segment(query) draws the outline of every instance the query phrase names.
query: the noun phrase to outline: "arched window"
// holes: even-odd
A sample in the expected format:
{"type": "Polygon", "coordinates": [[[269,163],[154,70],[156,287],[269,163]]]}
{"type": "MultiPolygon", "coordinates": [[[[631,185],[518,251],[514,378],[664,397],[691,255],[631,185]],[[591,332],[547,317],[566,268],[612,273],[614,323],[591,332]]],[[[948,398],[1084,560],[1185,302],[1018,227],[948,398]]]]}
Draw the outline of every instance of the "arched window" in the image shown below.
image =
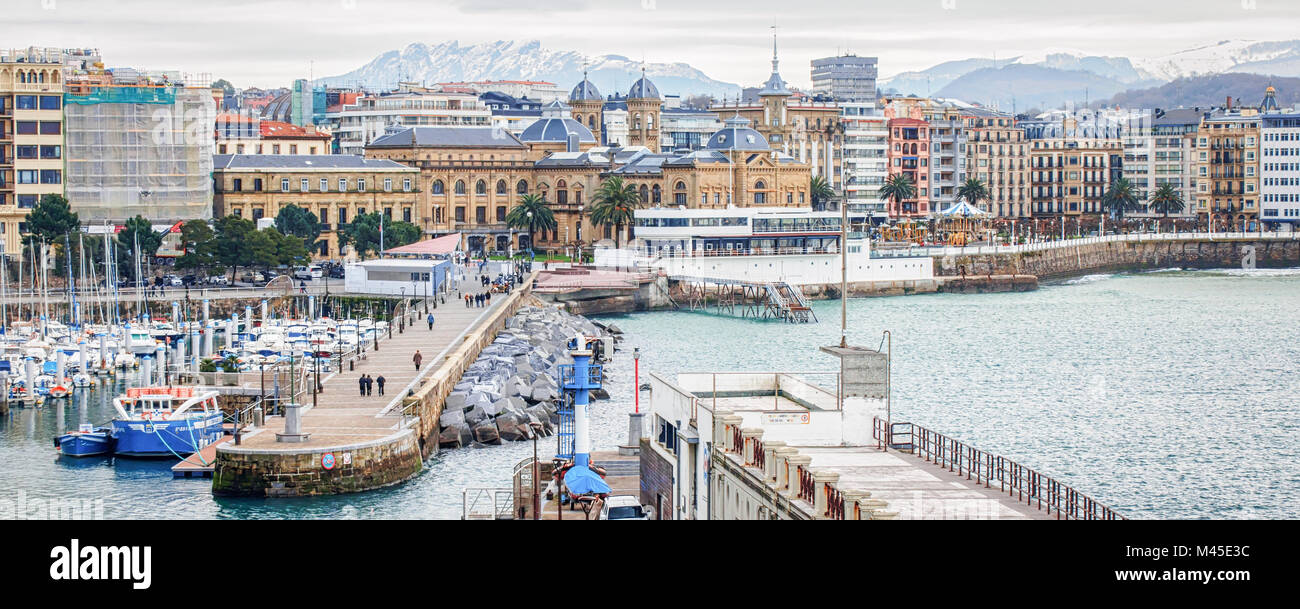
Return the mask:
{"type": "Polygon", "coordinates": [[[653,204],[657,204],[661,203],[661,191],[660,186],[656,184],[652,187],[651,192],[652,192],[651,201],[653,204]]]}
{"type": "Polygon", "coordinates": [[[498,180],[496,187],[496,194],[501,195],[507,194],[507,190],[508,188],[506,182],[503,180],[498,180]]]}
{"type": "Polygon", "coordinates": [[[479,180],[476,183],[475,191],[476,189],[476,195],[483,195],[487,194],[487,188],[485,180],[479,180]]]}
{"type": "Polygon", "coordinates": [[[589,115],[587,119],[587,125],[590,129],[594,130],[594,115],[589,115]]]}
{"type": "Polygon", "coordinates": [[[465,184],[463,180],[458,180],[456,183],[454,188],[455,194],[462,195],[466,194],[466,188],[465,184]]]}
{"type": "Polygon", "coordinates": [[[647,129],[653,129],[654,125],[655,117],[653,113],[647,115],[647,129]]]}
{"type": "Polygon", "coordinates": [[[526,180],[519,180],[516,186],[516,192],[521,195],[528,193],[528,185],[526,180]]]}
{"type": "Polygon", "coordinates": [[[674,186],[674,190],[676,191],[680,191],[685,190],[686,186],[684,182],[682,181],[678,181],[674,186]]]}
{"type": "Polygon", "coordinates": [[[649,202],[649,190],[646,185],[641,184],[639,193],[642,203],[649,202]]]}
{"type": "Polygon", "coordinates": [[[562,179],[557,181],[557,186],[556,184],[557,189],[563,189],[567,187],[567,182],[562,179]]]}
{"type": "Polygon", "coordinates": [[[760,180],[758,180],[755,184],[755,189],[758,190],[762,190],[766,188],[764,181],[760,180]]]}
{"type": "Polygon", "coordinates": [[[439,180],[435,180],[432,185],[432,194],[445,194],[445,187],[443,181],[439,180]]]}

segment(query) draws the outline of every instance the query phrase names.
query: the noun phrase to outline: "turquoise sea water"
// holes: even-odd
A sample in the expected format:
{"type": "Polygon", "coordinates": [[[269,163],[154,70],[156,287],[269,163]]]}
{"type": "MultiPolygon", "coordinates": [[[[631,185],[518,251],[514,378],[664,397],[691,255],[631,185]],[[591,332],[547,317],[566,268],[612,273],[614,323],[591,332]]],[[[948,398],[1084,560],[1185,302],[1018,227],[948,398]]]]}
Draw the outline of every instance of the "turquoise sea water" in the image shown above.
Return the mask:
{"type": "MultiPolygon", "coordinates": [[[[1176,271],[1082,277],[1026,293],[975,295],[946,294],[850,300],[850,342],[876,348],[886,328],[893,333],[894,419],[914,422],[1038,469],[1134,518],[1294,518],[1300,515],[1300,333],[1300,270],[1176,271]]],[[[395,488],[343,497],[288,500],[214,500],[206,480],[171,480],[168,462],[109,460],[72,461],[56,457],[50,439],[60,428],[74,428],[81,416],[99,424],[111,415],[98,391],[86,403],[15,411],[0,423],[0,501],[21,491],[28,497],[103,497],[106,517],[281,518],[458,518],[463,486],[508,486],[512,465],[533,453],[531,443],[443,452],[414,480],[395,488]]],[[[612,398],[593,407],[593,441],[598,449],[611,449],[623,441],[632,404],[632,346],[642,348],[641,371],[833,370],[834,360],[816,349],[839,341],[839,302],[815,302],[819,324],[795,325],[685,312],[640,313],[607,318],[625,330],[624,348],[606,370],[612,398]]],[[[553,450],[553,440],[542,440],[541,454],[553,450]]]]}

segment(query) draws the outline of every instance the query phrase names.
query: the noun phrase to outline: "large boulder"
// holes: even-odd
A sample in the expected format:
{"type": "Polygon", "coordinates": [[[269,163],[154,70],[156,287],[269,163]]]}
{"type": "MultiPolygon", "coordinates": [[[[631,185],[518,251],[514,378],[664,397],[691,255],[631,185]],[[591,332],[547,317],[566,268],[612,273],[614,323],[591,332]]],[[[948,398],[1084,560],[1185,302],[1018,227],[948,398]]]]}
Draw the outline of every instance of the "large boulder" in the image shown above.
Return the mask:
{"type": "Polygon", "coordinates": [[[461,425],[466,425],[465,411],[458,408],[456,409],[444,409],[439,418],[439,424],[443,427],[461,425]]]}
{"type": "Polygon", "coordinates": [[[491,421],[484,421],[473,426],[473,433],[476,441],[485,444],[500,444],[501,440],[500,433],[495,423],[491,421]]]}
{"type": "Polygon", "coordinates": [[[474,406],[474,407],[464,412],[464,418],[467,424],[474,426],[489,419],[489,416],[485,409],[481,406],[474,406]]]}
{"type": "Polygon", "coordinates": [[[501,440],[508,441],[518,441],[526,439],[525,433],[520,427],[517,421],[513,415],[507,414],[496,418],[495,423],[498,431],[498,435],[501,440]]]}
{"type": "Polygon", "coordinates": [[[459,448],[463,446],[461,442],[461,435],[458,428],[454,427],[445,427],[439,434],[439,448],[459,448]]]}
{"type": "Polygon", "coordinates": [[[533,402],[548,401],[552,401],[558,399],[559,395],[555,387],[540,379],[532,384],[530,395],[533,402]]]}
{"type": "Polygon", "coordinates": [[[464,409],[466,405],[467,391],[453,391],[446,398],[443,409],[444,411],[455,410],[459,411],[464,409]]]}

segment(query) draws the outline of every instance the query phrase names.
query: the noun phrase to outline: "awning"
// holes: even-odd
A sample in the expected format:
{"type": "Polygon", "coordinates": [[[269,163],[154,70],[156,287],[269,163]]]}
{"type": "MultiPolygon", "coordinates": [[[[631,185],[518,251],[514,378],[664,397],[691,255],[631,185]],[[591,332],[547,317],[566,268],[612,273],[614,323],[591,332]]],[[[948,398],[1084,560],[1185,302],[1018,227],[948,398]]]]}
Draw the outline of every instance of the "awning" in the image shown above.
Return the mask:
{"type": "Polygon", "coordinates": [[[456,233],[385,250],[382,254],[389,255],[416,255],[439,256],[447,256],[460,249],[461,233],[456,233]]]}

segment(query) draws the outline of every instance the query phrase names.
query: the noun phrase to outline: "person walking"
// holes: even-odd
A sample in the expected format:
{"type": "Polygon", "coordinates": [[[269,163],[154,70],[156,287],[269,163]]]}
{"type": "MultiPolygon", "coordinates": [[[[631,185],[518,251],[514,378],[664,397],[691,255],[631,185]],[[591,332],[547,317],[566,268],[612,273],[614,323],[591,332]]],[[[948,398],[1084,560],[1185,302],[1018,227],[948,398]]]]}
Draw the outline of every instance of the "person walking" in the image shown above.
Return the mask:
{"type": "Polygon", "coordinates": [[[384,376],[381,374],[375,379],[378,389],[378,394],[383,397],[384,394],[384,388],[386,380],[384,376]]]}
{"type": "Polygon", "coordinates": [[[366,376],[363,374],[359,379],[359,388],[360,396],[365,396],[366,392],[366,376]]]}
{"type": "Polygon", "coordinates": [[[422,355],[418,349],[414,352],[413,361],[416,370],[418,371],[420,368],[422,360],[422,355]]]}
{"type": "Polygon", "coordinates": [[[367,373],[365,376],[365,395],[368,396],[372,395],[373,391],[373,379],[367,373]]]}
{"type": "Polygon", "coordinates": [[[427,320],[428,328],[430,331],[433,329],[435,318],[433,314],[429,313],[427,316],[427,320]]]}

